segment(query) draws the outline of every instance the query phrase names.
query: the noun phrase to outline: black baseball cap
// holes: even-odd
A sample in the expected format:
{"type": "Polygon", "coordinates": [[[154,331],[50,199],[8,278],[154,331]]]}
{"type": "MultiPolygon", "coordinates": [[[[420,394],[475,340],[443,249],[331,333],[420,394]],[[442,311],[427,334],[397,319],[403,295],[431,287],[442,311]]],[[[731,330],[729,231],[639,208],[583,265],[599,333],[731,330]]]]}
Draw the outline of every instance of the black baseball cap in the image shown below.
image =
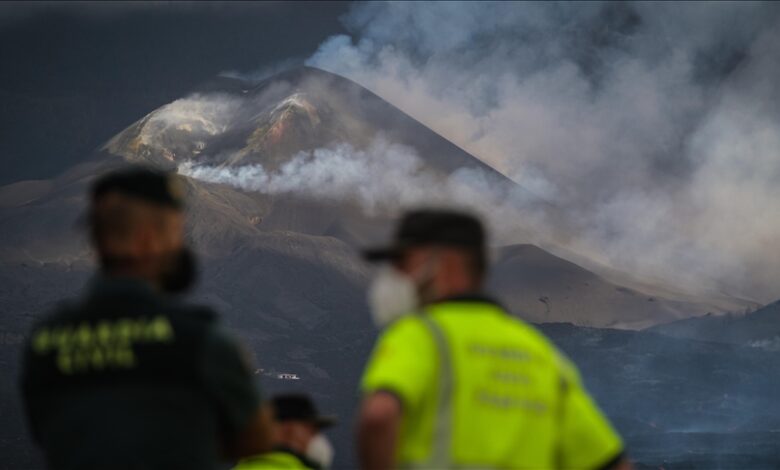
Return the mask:
{"type": "Polygon", "coordinates": [[[328,416],[320,415],[311,399],[307,395],[301,394],[284,394],[274,396],[271,401],[275,416],[275,421],[302,421],[314,424],[317,428],[321,429],[329,427],[335,424],[337,420],[335,416],[328,416]]]}
{"type": "Polygon", "coordinates": [[[110,172],[97,179],[93,185],[91,195],[93,203],[108,193],[115,192],[161,206],[170,207],[179,210],[183,209],[185,191],[183,183],[178,175],[159,171],[151,168],[140,166],[132,166],[110,172]]]}
{"type": "Polygon", "coordinates": [[[410,248],[429,245],[449,246],[471,250],[482,253],[485,249],[486,240],[485,231],[481,222],[478,218],[470,214],[453,210],[433,209],[424,209],[407,212],[402,218],[399,224],[392,243],[388,246],[372,248],[363,251],[363,255],[365,259],[372,262],[397,260],[403,255],[404,251],[410,248]]]}

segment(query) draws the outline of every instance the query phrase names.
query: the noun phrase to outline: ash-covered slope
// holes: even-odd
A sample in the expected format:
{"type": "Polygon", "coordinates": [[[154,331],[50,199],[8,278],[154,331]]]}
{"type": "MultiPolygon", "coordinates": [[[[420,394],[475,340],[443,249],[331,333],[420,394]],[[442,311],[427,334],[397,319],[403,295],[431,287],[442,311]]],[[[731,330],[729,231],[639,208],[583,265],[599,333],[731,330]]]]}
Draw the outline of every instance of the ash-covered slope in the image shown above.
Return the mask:
{"type": "Polygon", "coordinates": [[[780,351],[780,300],[752,312],[736,313],[722,316],[710,315],[685,319],[648,328],[649,331],[673,337],[745,345],[772,351],[780,351]]]}
{"type": "Polygon", "coordinates": [[[692,312],[718,308],[717,303],[699,303],[668,298],[624,286],[614,284],[578,265],[553,255],[533,245],[522,244],[504,247],[498,250],[491,280],[491,286],[506,303],[519,309],[524,317],[533,322],[567,321],[578,325],[637,329],[657,324],[660,318],[682,318],[690,316],[692,312]],[[620,312],[616,317],[607,312],[620,312]]]}

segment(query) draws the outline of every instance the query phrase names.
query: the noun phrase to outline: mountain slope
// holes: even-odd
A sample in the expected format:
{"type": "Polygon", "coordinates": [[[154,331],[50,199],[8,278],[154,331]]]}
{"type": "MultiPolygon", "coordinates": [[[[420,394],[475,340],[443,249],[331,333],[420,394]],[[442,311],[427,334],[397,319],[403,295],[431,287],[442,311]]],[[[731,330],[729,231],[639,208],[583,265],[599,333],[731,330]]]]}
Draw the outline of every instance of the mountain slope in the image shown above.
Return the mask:
{"type": "Polygon", "coordinates": [[[722,316],[709,315],[685,319],[648,328],[648,331],[674,337],[734,344],[747,345],[772,351],[780,351],[780,300],[750,313],[738,314],[733,314],[722,316]]]}
{"type": "Polygon", "coordinates": [[[555,256],[533,245],[513,245],[498,250],[490,284],[502,300],[519,311],[524,318],[534,322],[567,321],[578,325],[623,328],[641,328],[658,323],[663,318],[685,318],[694,312],[719,311],[715,303],[680,301],[612,283],[580,266],[555,256]]]}

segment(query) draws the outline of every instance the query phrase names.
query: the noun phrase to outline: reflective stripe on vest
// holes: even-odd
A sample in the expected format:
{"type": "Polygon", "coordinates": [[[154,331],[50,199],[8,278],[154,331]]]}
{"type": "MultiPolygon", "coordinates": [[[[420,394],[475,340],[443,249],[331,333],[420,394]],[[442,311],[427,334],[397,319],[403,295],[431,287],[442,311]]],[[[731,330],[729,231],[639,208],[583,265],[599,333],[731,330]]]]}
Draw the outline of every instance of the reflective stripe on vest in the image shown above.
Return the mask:
{"type": "Polygon", "coordinates": [[[425,462],[405,464],[399,468],[414,470],[446,469],[495,470],[485,467],[465,466],[454,464],[451,457],[452,433],[452,418],[453,414],[452,401],[454,386],[454,374],[452,360],[446,335],[442,328],[427,314],[423,314],[418,317],[430,332],[434,340],[440,360],[439,375],[439,385],[437,401],[437,406],[431,455],[425,462]]]}
{"type": "Polygon", "coordinates": [[[439,376],[438,404],[434,429],[433,446],[429,460],[424,464],[431,468],[447,468],[451,466],[452,423],[452,409],[451,402],[453,394],[453,378],[452,361],[445,333],[434,320],[423,313],[420,317],[423,323],[431,333],[434,339],[440,359],[439,376]]]}

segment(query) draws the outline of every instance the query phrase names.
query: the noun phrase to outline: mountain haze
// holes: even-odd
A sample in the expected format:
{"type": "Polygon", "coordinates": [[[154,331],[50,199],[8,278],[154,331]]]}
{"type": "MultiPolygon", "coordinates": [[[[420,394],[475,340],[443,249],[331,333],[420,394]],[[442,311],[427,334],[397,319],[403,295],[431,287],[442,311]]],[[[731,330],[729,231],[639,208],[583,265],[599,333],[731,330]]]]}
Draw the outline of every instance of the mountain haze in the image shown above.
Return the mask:
{"type": "Polygon", "coordinates": [[[771,351],[780,351],[780,302],[775,302],[751,312],[738,312],[724,316],[709,315],[680,320],[674,322],[653,326],[647,330],[678,338],[746,345],[771,351]]]}

